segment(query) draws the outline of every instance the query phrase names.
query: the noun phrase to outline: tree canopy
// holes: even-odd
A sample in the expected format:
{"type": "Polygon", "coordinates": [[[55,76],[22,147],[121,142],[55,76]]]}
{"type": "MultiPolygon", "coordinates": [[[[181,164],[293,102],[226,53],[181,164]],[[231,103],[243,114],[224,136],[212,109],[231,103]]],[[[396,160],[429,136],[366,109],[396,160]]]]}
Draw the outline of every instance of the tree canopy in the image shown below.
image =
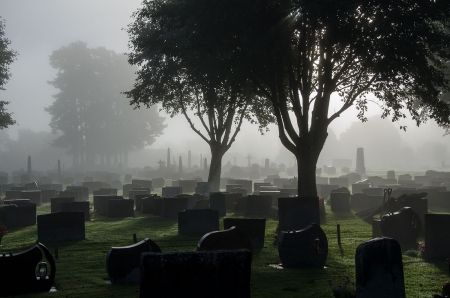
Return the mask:
{"type": "MultiPolygon", "coordinates": [[[[139,66],[138,76],[132,90],[126,93],[135,106],[161,104],[162,108],[172,116],[179,113],[183,114],[191,127],[211,148],[210,170],[208,179],[214,190],[219,191],[222,157],[234,142],[244,119],[255,123],[255,115],[259,115],[259,125],[262,130],[273,118],[268,107],[259,105],[254,89],[248,79],[237,76],[232,67],[235,59],[232,52],[222,53],[211,51],[206,46],[198,46],[204,42],[201,36],[190,34],[197,29],[187,13],[173,15],[178,9],[173,10],[172,3],[161,1],[144,2],[143,7],[134,14],[135,21],[129,26],[130,46],[129,62],[139,66]],[[198,118],[201,127],[196,127],[194,117],[198,118]]],[[[223,38],[220,32],[215,32],[216,41],[220,42],[223,38]]]]}
{"type": "Polygon", "coordinates": [[[84,42],[76,42],[53,52],[50,58],[50,64],[58,71],[55,80],[48,82],[60,91],[54,95],[55,102],[45,110],[52,116],[50,125],[53,130],[63,132],[60,136],[53,141],[53,145],[64,148],[69,148],[68,153],[73,155],[74,165],[87,164],[94,164],[98,159],[101,164],[111,162],[110,157],[114,159],[115,165],[120,160],[126,166],[128,151],[139,150],[153,143],[156,137],[160,135],[165,126],[155,107],[148,112],[136,111],[126,102],[125,96],[120,93],[126,90],[132,86],[137,68],[129,65],[125,54],[118,54],[102,47],[96,48],[88,48],[84,42]]]}
{"type": "Polygon", "coordinates": [[[164,16],[164,22],[187,34],[187,41],[184,45],[194,48],[197,53],[209,52],[224,59],[218,61],[217,69],[226,71],[230,69],[237,79],[251,82],[260,100],[260,105],[270,106],[276,119],[280,139],[284,146],[297,157],[299,170],[298,189],[300,196],[313,196],[317,195],[314,174],[317,160],[327,138],[327,126],[351,106],[356,106],[359,111],[358,118],[365,121],[369,95],[374,96],[381,106],[383,117],[389,116],[395,121],[408,116],[407,112],[419,124],[431,118],[444,127],[450,124],[450,110],[448,105],[440,96],[449,90],[449,81],[444,69],[450,58],[450,39],[447,21],[450,15],[450,3],[446,0],[408,0],[394,1],[374,0],[316,1],[294,0],[265,0],[231,1],[211,0],[162,0],[158,1],[145,1],[144,5],[155,9],[164,16]],[[335,110],[330,110],[331,101],[340,101],[340,106],[335,110]]]}
{"type": "MultiPolygon", "coordinates": [[[[4,28],[5,28],[4,21],[0,16],[0,90],[5,90],[4,86],[8,81],[10,79],[11,75],[9,67],[11,63],[15,60],[17,56],[17,52],[8,48],[11,42],[5,35],[4,28]]],[[[10,102],[6,101],[0,101],[0,130],[6,128],[11,125],[15,124],[15,120],[12,119],[11,114],[6,111],[6,105],[10,102]]]]}

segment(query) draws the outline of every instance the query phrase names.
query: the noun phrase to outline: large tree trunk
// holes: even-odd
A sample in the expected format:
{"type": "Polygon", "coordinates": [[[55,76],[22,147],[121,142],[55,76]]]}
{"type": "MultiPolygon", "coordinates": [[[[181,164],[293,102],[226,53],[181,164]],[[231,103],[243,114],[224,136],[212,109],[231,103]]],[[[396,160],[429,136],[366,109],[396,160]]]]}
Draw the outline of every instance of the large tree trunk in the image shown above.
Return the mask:
{"type": "Polygon", "coordinates": [[[210,168],[208,178],[208,182],[211,186],[213,191],[215,192],[219,192],[220,190],[220,186],[221,168],[222,160],[224,153],[221,147],[222,146],[210,146],[211,152],[211,157],[210,168]]]}

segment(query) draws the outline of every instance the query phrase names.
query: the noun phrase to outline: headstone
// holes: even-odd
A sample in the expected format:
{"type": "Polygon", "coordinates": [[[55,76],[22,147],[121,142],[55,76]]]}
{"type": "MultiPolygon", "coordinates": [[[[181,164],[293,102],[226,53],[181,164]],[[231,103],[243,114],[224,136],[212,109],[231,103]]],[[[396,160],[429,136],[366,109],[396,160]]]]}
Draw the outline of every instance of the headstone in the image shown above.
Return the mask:
{"type": "Polygon", "coordinates": [[[16,200],[21,199],[21,190],[9,190],[5,191],[5,200],[16,200]]]}
{"type": "Polygon", "coordinates": [[[154,197],[155,199],[156,195],[147,195],[147,196],[142,198],[142,213],[145,214],[153,214],[154,208],[154,197]]]}
{"type": "Polygon", "coordinates": [[[111,188],[104,188],[97,190],[93,191],[93,196],[104,195],[112,195],[117,196],[117,189],[111,188]]]}
{"type": "Polygon", "coordinates": [[[39,190],[29,190],[25,191],[22,191],[21,194],[21,199],[26,199],[30,200],[30,202],[35,204],[38,206],[40,206],[42,202],[41,193],[41,191],[39,190]]]}
{"type": "Polygon", "coordinates": [[[57,197],[57,191],[52,189],[45,189],[41,190],[41,195],[42,203],[46,203],[50,202],[51,198],[57,197]]]}
{"type": "Polygon", "coordinates": [[[157,188],[161,188],[164,187],[165,183],[165,179],[163,178],[154,178],[152,179],[153,187],[157,188]]]}
{"type": "Polygon", "coordinates": [[[229,229],[234,226],[241,230],[245,232],[245,233],[249,238],[252,244],[252,248],[263,248],[264,246],[265,229],[266,223],[266,218],[224,218],[223,220],[224,228],[225,230],[229,229]]]}
{"type": "Polygon", "coordinates": [[[156,215],[162,215],[163,205],[163,201],[161,197],[154,197],[153,202],[153,214],[156,215]]]}
{"type": "Polygon", "coordinates": [[[401,249],[399,244],[396,240],[389,238],[377,238],[361,244],[357,247],[355,257],[356,279],[356,297],[361,298],[371,298],[392,297],[405,298],[405,293],[404,280],[401,249]]]}
{"type": "Polygon", "coordinates": [[[61,212],[83,212],[85,221],[89,221],[90,219],[89,207],[89,202],[69,202],[65,201],[67,202],[63,202],[60,204],[61,212]]]}
{"type": "Polygon", "coordinates": [[[125,199],[111,199],[106,203],[108,203],[108,207],[107,214],[108,217],[121,217],[119,218],[128,217],[134,217],[134,202],[133,200],[125,199]]]}
{"type": "Polygon", "coordinates": [[[250,215],[266,215],[270,214],[271,210],[272,202],[272,198],[271,196],[261,195],[248,195],[246,198],[245,214],[250,215]]]}
{"type": "Polygon", "coordinates": [[[56,198],[51,198],[51,213],[61,212],[62,211],[61,206],[62,203],[67,202],[75,202],[75,198],[73,197],[58,197],[56,198]]]}
{"type": "Polygon", "coordinates": [[[331,209],[332,212],[349,212],[350,210],[350,192],[345,188],[340,188],[332,191],[330,195],[330,199],[331,209]]]}
{"type": "Polygon", "coordinates": [[[82,186],[88,188],[89,190],[89,194],[93,194],[94,189],[95,190],[98,190],[103,187],[101,186],[103,185],[101,181],[86,181],[82,183],[82,186]]]}
{"type": "Polygon", "coordinates": [[[199,194],[208,195],[211,191],[212,193],[212,188],[209,182],[197,182],[197,185],[195,189],[195,192],[199,194]]]}
{"type": "Polygon", "coordinates": [[[143,189],[135,189],[129,190],[129,199],[134,201],[136,207],[136,211],[141,211],[142,209],[142,198],[141,196],[138,203],[136,200],[136,196],[139,195],[149,195],[149,190],[147,189],[141,188],[143,189]]]}
{"type": "Polygon", "coordinates": [[[240,193],[224,193],[225,198],[226,210],[232,211],[230,210],[235,210],[236,204],[237,206],[238,199],[242,197],[242,194],[240,193]]]}
{"type": "Polygon", "coordinates": [[[410,207],[404,207],[397,212],[384,215],[381,219],[380,225],[380,229],[383,236],[395,239],[401,244],[405,243],[408,244],[415,243],[418,235],[421,229],[421,221],[418,214],[410,207]]]}
{"type": "Polygon", "coordinates": [[[100,215],[107,215],[108,213],[108,201],[114,199],[123,199],[123,197],[122,196],[100,195],[95,195],[93,198],[93,205],[94,211],[98,213],[100,215]]]}
{"type": "Polygon", "coordinates": [[[368,195],[377,196],[381,196],[385,193],[383,193],[383,188],[379,187],[373,187],[371,188],[364,188],[363,187],[362,192],[368,195]]]}
{"type": "Polygon", "coordinates": [[[141,257],[141,278],[139,298],[156,297],[181,297],[185,298],[210,297],[228,297],[250,298],[250,292],[251,260],[251,252],[247,250],[236,250],[232,251],[209,251],[187,252],[159,253],[143,253],[141,257]]]}
{"type": "Polygon", "coordinates": [[[112,183],[110,184],[114,187],[113,188],[120,190],[119,189],[121,190],[123,187],[123,186],[120,180],[114,180],[110,182],[112,183]]]}
{"type": "Polygon", "coordinates": [[[253,184],[252,180],[238,179],[228,179],[228,184],[239,184],[243,186],[241,187],[247,190],[247,194],[251,194],[253,191],[252,182],[253,184]]]}
{"type": "Polygon", "coordinates": [[[246,249],[253,253],[253,247],[251,241],[248,237],[246,233],[237,227],[234,226],[230,228],[222,231],[216,231],[205,234],[199,241],[197,245],[197,251],[212,250],[227,250],[246,249]]]}
{"type": "Polygon", "coordinates": [[[24,184],[24,188],[25,187],[29,190],[38,190],[38,187],[36,182],[32,182],[24,184]]]}
{"type": "Polygon", "coordinates": [[[9,227],[20,227],[31,226],[36,224],[36,204],[30,203],[25,203],[17,205],[4,205],[0,207],[0,222],[9,227]]]}
{"type": "Polygon", "coordinates": [[[243,197],[247,196],[248,193],[246,189],[242,188],[232,188],[230,191],[230,193],[238,193],[243,197]]]}
{"type": "Polygon", "coordinates": [[[195,192],[195,189],[197,185],[197,181],[195,180],[178,180],[179,184],[178,184],[182,189],[183,193],[191,193],[195,192]]]}
{"type": "Polygon", "coordinates": [[[164,197],[162,200],[162,216],[166,218],[177,218],[179,212],[190,209],[189,206],[189,201],[193,201],[193,196],[192,198],[184,197],[164,197]]]}
{"type": "Polygon", "coordinates": [[[425,240],[426,248],[425,255],[426,259],[433,260],[438,260],[440,261],[445,260],[449,257],[450,247],[450,214],[425,214],[425,240]]]}
{"type": "Polygon", "coordinates": [[[107,273],[110,279],[111,283],[116,284],[137,283],[141,281],[140,272],[140,268],[141,254],[147,252],[161,252],[161,250],[157,244],[149,239],[147,238],[137,243],[129,246],[119,247],[112,247],[108,252],[106,262],[107,273]]]}
{"type": "Polygon", "coordinates": [[[349,186],[349,181],[348,177],[330,177],[329,179],[329,183],[332,185],[338,185],[339,187],[343,187],[348,188],[349,186]]]}
{"type": "MultiPolygon", "coordinates": [[[[89,194],[90,192],[88,188],[84,186],[67,186],[66,189],[66,191],[75,191],[79,193],[78,197],[80,198],[78,199],[75,200],[81,202],[85,201],[88,201],[89,199],[89,194]]],[[[93,189],[92,194],[95,191],[97,192],[101,190],[101,188],[97,190],[94,190],[93,189]]]]}
{"type": "Polygon", "coordinates": [[[396,179],[395,171],[392,170],[388,170],[390,171],[387,171],[387,179],[396,179]]]}
{"type": "Polygon", "coordinates": [[[323,268],[327,259],[328,251],[328,243],[326,235],[319,225],[315,224],[310,224],[304,229],[297,231],[280,231],[278,242],[278,250],[280,259],[284,268],[323,268]]]}
{"type": "Polygon", "coordinates": [[[260,187],[263,186],[271,186],[271,183],[259,183],[255,182],[254,185],[254,192],[256,193],[260,191],[260,187]]]}
{"type": "Polygon", "coordinates": [[[219,216],[217,210],[205,209],[199,209],[195,210],[185,210],[178,213],[178,230],[179,234],[188,235],[203,235],[210,232],[219,230],[219,216]]]}
{"type": "Polygon", "coordinates": [[[240,184],[227,184],[225,188],[226,190],[226,192],[230,192],[232,189],[237,188],[242,188],[242,185],[240,184]]]}
{"type": "Polygon", "coordinates": [[[131,184],[140,185],[144,188],[149,188],[151,192],[153,189],[153,185],[152,180],[133,179],[131,184]]]}
{"type": "Polygon", "coordinates": [[[170,198],[182,194],[182,188],[180,187],[163,187],[162,190],[162,197],[170,198]]]}
{"type": "Polygon", "coordinates": [[[318,197],[289,197],[285,198],[279,198],[278,201],[279,227],[280,231],[300,230],[306,227],[312,223],[320,224],[320,219],[319,202],[318,197]]]}
{"type": "Polygon", "coordinates": [[[38,241],[43,242],[49,242],[53,243],[56,235],[58,241],[64,241],[68,240],[72,241],[83,240],[85,239],[85,221],[83,212],[58,212],[54,213],[42,215],[38,215],[37,219],[38,241]]]}
{"type": "Polygon", "coordinates": [[[352,184],[352,194],[363,193],[363,189],[370,188],[370,184],[369,183],[365,184],[359,183],[355,183],[357,184],[352,184]]]}
{"type": "Polygon", "coordinates": [[[217,210],[220,218],[226,215],[226,201],[225,196],[223,193],[217,192],[218,193],[214,193],[210,194],[209,201],[209,205],[212,210],[217,210]]]}

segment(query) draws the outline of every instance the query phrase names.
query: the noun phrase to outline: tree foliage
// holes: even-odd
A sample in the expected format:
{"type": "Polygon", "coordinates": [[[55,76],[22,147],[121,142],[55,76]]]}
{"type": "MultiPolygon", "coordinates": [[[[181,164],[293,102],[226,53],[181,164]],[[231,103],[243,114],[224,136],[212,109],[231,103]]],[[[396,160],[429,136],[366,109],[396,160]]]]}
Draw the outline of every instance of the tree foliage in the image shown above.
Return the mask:
{"type": "Polygon", "coordinates": [[[53,141],[53,145],[64,148],[69,148],[68,153],[74,156],[74,165],[83,164],[94,164],[100,156],[100,163],[109,162],[112,156],[115,163],[123,158],[125,165],[128,151],[139,150],[153,143],[156,137],[160,135],[164,127],[163,120],[154,107],[149,112],[135,111],[127,103],[121,92],[130,88],[134,80],[136,68],[129,65],[126,56],[103,48],[88,48],[84,42],[76,42],[53,52],[50,58],[50,63],[58,72],[56,78],[49,83],[60,91],[54,95],[55,100],[53,104],[45,109],[52,116],[50,125],[54,132],[59,131],[63,134],[53,141]]]}
{"type": "MultiPolygon", "coordinates": [[[[5,33],[4,30],[5,26],[4,21],[0,16],[0,90],[5,90],[4,86],[8,81],[10,79],[11,75],[9,67],[12,62],[16,59],[17,52],[8,48],[11,42],[8,38],[4,37],[5,33]]],[[[6,105],[10,102],[6,101],[0,101],[0,130],[6,128],[11,125],[15,124],[15,120],[12,119],[11,114],[6,111],[6,105]]]]}
{"type": "Polygon", "coordinates": [[[147,5],[159,6],[163,4],[172,8],[172,14],[164,21],[178,26],[178,15],[183,15],[189,20],[184,23],[191,27],[188,40],[194,42],[196,47],[222,57],[231,57],[229,62],[221,64],[224,69],[231,69],[243,81],[248,79],[257,90],[257,94],[266,100],[275,115],[280,139],[284,146],[296,156],[299,168],[299,196],[316,196],[315,175],[316,163],[327,137],[327,126],[353,105],[359,110],[358,118],[365,121],[369,94],[373,95],[381,104],[383,117],[390,116],[394,121],[406,117],[405,110],[419,124],[431,118],[444,127],[450,124],[450,108],[439,96],[450,88],[444,70],[450,58],[450,39],[446,25],[450,12],[450,3],[445,0],[403,0],[395,1],[373,0],[316,1],[294,0],[250,0],[246,1],[194,0],[188,1],[174,0],[148,1],[147,5]],[[334,111],[330,110],[331,101],[340,101],[340,106],[334,111]]]}
{"type": "MultiPolygon", "coordinates": [[[[179,113],[183,114],[191,127],[210,147],[212,156],[208,181],[213,183],[213,188],[218,190],[222,157],[233,143],[244,119],[256,124],[255,115],[259,114],[259,126],[262,131],[273,118],[268,108],[257,103],[258,99],[249,79],[240,77],[232,67],[235,59],[233,51],[223,53],[212,51],[204,44],[205,40],[200,35],[191,33],[199,29],[191,20],[189,11],[180,12],[175,1],[145,1],[143,7],[134,14],[135,21],[129,26],[130,46],[132,51],[129,55],[129,62],[139,66],[138,76],[132,90],[126,93],[135,106],[160,104],[164,110],[173,116],[179,113]],[[200,121],[200,128],[196,127],[194,117],[200,121]]],[[[226,32],[216,32],[211,37],[215,41],[207,40],[208,43],[221,43],[227,40],[226,32]]]]}

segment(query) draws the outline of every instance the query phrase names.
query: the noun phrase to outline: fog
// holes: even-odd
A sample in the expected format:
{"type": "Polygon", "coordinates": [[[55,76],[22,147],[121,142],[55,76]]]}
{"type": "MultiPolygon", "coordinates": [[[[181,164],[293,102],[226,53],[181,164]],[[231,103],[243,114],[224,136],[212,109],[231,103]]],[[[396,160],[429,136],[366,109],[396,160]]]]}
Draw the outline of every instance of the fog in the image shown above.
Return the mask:
{"type": "MultiPolygon", "coordinates": [[[[44,133],[50,131],[49,123],[52,117],[43,109],[51,105],[58,90],[47,83],[55,78],[57,71],[50,66],[49,57],[54,51],[77,41],[85,42],[89,48],[104,47],[117,53],[124,53],[128,51],[128,36],[124,29],[132,20],[131,15],[141,4],[141,0],[1,0],[0,5],[0,15],[5,21],[5,36],[11,40],[10,48],[18,52],[17,60],[10,67],[12,77],[5,86],[6,90],[0,92],[0,100],[11,101],[7,108],[18,124],[0,132],[0,145],[5,146],[4,139],[19,140],[22,132],[22,139],[30,138],[30,131],[43,135],[41,144],[20,145],[23,158],[19,156],[12,166],[12,161],[0,160],[0,171],[4,167],[9,171],[26,167],[26,156],[31,155],[36,162],[36,169],[42,170],[53,169],[57,159],[63,160],[66,167],[71,166],[71,159],[64,150],[55,148],[49,149],[50,137],[44,133]],[[52,152],[53,163],[46,157],[45,152],[52,152]]],[[[405,120],[399,123],[393,123],[388,119],[380,120],[381,109],[371,102],[368,114],[369,122],[363,123],[356,119],[357,111],[353,108],[347,111],[330,125],[329,137],[317,166],[332,165],[333,159],[342,158],[352,159],[355,167],[356,147],[365,147],[366,167],[379,168],[405,168],[409,167],[438,168],[450,163],[449,137],[443,137],[445,131],[431,121],[419,128],[410,120],[405,120]],[[399,129],[400,126],[407,126],[406,132],[399,129]]],[[[184,117],[179,115],[172,118],[162,113],[166,126],[161,137],[156,138],[155,142],[145,150],[131,154],[129,160],[129,165],[135,167],[151,166],[157,167],[157,160],[166,158],[166,151],[170,146],[173,157],[182,156],[185,163],[188,149],[192,151],[194,165],[199,163],[200,155],[209,159],[210,155],[208,146],[188,125],[184,117]]],[[[257,125],[245,123],[228,153],[224,156],[223,165],[229,161],[244,166],[248,163],[246,156],[250,154],[252,163],[262,164],[265,157],[277,163],[293,164],[293,158],[280,143],[276,127],[272,124],[263,136],[259,133],[257,125]]],[[[332,103],[330,113],[339,109],[340,100],[336,97],[332,103]]],[[[116,142],[120,142],[119,135],[116,142]]]]}

